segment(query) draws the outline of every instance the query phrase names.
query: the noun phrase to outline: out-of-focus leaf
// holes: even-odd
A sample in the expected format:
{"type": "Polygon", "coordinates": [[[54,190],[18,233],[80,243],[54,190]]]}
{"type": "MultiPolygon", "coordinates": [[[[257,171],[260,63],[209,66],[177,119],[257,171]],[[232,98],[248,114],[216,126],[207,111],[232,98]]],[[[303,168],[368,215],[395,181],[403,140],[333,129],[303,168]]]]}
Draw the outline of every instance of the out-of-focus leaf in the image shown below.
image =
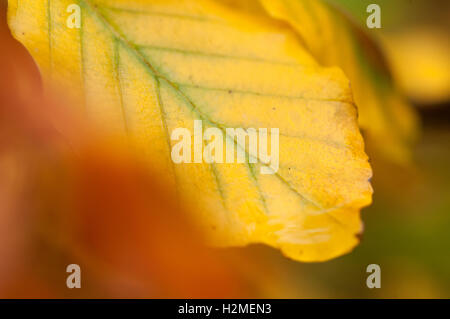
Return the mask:
{"type": "Polygon", "coordinates": [[[190,211],[195,206],[193,218],[213,243],[219,245],[243,245],[251,243],[264,243],[279,248],[289,257],[304,261],[326,260],[347,252],[358,243],[357,234],[361,232],[360,208],[370,203],[372,190],[369,181],[371,171],[358,128],[355,109],[348,81],[339,69],[320,67],[300,44],[291,30],[269,20],[248,15],[243,11],[235,12],[214,1],[122,1],[80,0],[82,24],[80,29],[68,29],[66,9],[74,1],[64,0],[42,1],[25,4],[21,1],[9,0],[9,23],[15,37],[25,45],[38,63],[45,78],[71,85],[77,95],[84,96],[83,108],[88,116],[116,135],[127,136],[136,148],[147,155],[149,164],[177,188],[180,202],[190,211]],[[173,164],[170,155],[170,131],[183,126],[193,131],[193,120],[202,120],[206,127],[217,127],[223,131],[227,127],[280,128],[280,169],[273,175],[261,175],[262,161],[255,164],[173,164]]]}
{"type": "Polygon", "coordinates": [[[345,15],[334,7],[323,1],[309,0],[261,0],[268,13],[274,17],[288,22],[299,34],[309,49],[318,60],[325,65],[341,67],[350,79],[359,113],[359,121],[361,128],[365,131],[371,148],[376,149],[396,162],[409,162],[411,155],[411,147],[415,140],[418,130],[418,123],[415,113],[398,92],[392,81],[389,71],[384,59],[375,43],[345,15]]]}
{"type": "Polygon", "coordinates": [[[420,104],[436,104],[445,102],[450,100],[450,42],[449,35],[441,31],[428,28],[414,28],[412,27],[404,31],[387,33],[382,36],[383,44],[387,51],[389,60],[393,68],[394,74],[400,85],[407,95],[420,104]]]}
{"type": "MultiPolygon", "coordinates": [[[[380,43],[392,68],[394,78],[409,99],[421,105],[434,105],[444,103],[450,99],[450,40],[448,35],[450,28],[450,2],[446,0],[418,1],[401,0],[380,0],[376,2],[381,9],[382,28],[369,30],[374,37],[380,38],[380,43]]],[[[366,10],[367,6],[374,2],[371,0],[324,0],[347,10],[361,27],[365,27],[368,14],[366,10]]]]}

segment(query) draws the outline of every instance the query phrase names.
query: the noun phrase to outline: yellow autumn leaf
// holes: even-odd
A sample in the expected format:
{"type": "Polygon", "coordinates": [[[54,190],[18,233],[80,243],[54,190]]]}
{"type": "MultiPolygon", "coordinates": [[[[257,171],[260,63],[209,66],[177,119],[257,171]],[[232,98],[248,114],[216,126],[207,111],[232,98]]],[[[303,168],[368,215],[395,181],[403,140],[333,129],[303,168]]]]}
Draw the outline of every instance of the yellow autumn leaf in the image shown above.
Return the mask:
{"type": "MultiPolygon", "coordinates": [[[[333,258],[351,250],[358,242],[357,236],[362,230],[359,210],[371,202],[370,169],[357,122],[357,117],[348,80],[339,68],[323,68],[304,49],[291,29],[269,19],[230,8],[216,1],[200,0],[128,0],[49,0],[31,1],[9,0],[8,20],[15,37],[24,44],[37,62],[46,82],[56,81],[70,87],[80,99],[82,108],[88,117],[119,138],[126,136],[130,143],[145,155],[149,165],[165,174],[177,190],[179,201],[196,213],[192,217],[200,226],[211,243],[220,246],[234,246],[262,243],[278,248],[288,257],[302,261],[319,261],[333,258]],[[242,163],[191,163],[175,164],[170,156],[179,141],[173,139],[173,132],[182,127],[193,133],[200,120],[204,130],[215,127],[236,150],[245,150],[246,161],[242,163]],[[228,135],[226,128],[279,128],[279,166],[275,167],[247,148],[246,143],[228,135]],[[77,10],[66,10],[75,3],[81,7],[81,28],[67,26],[67,22],[77,10]]],[[[189,136],[189,143],[201,148],[207,144],[196,136],[189,136]]],[[[275,144],[270,144],[269,150],[275,152],[275,144]]],[[[194,158],[199,152],[193,151],[190,158],[194,158]]]]}
{"type": "Polygon", "coordinates": [[[368,37],[366,33],[335,7],[322,0],[254,0],[260,2],[271,16],[289,23],[299,34],[314,57],[323,65],[340,67],[350,79],[354,95],[355,102],[358,107],[360,126],[366,134],[369,146],[392,161],[399,163],[407,163],[411,161],[411,152],[418,133],[418,119],[415,112],[398,91],[392,80],[389,70],[384,58],[376,44],[368,37]]]}

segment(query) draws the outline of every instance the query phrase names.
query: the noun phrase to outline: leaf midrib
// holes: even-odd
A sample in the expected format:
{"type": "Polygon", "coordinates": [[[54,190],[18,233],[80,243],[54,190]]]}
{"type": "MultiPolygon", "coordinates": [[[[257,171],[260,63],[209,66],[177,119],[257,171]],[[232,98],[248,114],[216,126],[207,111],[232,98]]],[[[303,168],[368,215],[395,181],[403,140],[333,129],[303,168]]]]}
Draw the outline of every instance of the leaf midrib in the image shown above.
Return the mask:
{"type": "MultiPolygon", "coordinates": [[[[107,30],[112,33],[113,37],[120,41],[128,51],[131,51],[150,72],[155,79],[159,84],[159,79],[164,80],[177,94],[181,96],[197,115],[201,119],[211,125],[221,129],[227,138],[233,141],[236,146],[243,148],[238,143],[227,134],[222,125],[210,119],[199,110],[198,108],[180,88],[165,76],[158,72],[142,53],[137,46],[130,42],[117,26],[105,17],[105,15],[100,12],[101,8],[94,4],[91,4],[91,0],[79,0],[93,15],[105,28],[107,30]]],[[[325,208],[321,205],[307,196],[301,193],[296,189],[282,176],[278,173],[272,174],[281,180],[287,187],[304,201],[310,203],[320,210],[327,211],[335,207],[325,208]]],[[[265,199],[263,193],[260,188],[257,177],[248,163],[246,165],[250,176],[254,181],[260,195],[262,204],[265,206],[265,199]]],[[[258,158],[257,159],[261,165],[269,167],[258,158]]],[[[244,147],[244,151],[247,157],[250,155],[244,147]]],[[[345,101],[339,101],[345,103],[345,101]]],[[[267,213],[267,207],[265,207],[267,213]]]]}

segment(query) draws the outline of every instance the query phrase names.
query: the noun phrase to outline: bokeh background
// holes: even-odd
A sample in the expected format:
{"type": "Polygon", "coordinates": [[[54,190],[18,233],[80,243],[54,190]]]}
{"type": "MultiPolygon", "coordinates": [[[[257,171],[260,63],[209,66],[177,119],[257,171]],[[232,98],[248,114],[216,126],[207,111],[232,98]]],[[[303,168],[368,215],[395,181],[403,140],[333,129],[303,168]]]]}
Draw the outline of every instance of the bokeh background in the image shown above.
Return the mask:
{"type": "Polygon", "coordinates": [[[146,171],[135,158],[121,146],[97,136],[72,114],[62,111],[61,105],[70,103],[62,96],[56,93],[51,100],[43,96],[38,71],[25,49],[10,36],[5,22],[6,2],[1,0],[0,117],[0,297],[65,298],[240,297],[265,298],[450,298],[450,1],[433,0],[326,0],[344,10],[358,25],[365,26],[367,4],[375,2],[382,7],[382,29],[368,31],[385,53],[397,83],[419,114],[421,121],[420,137],[414,148],[414,161],[408,164],[396,164],[379,157],[371,156],[374,173],[374,203],[362,211],[365,229],[360,245],[352,253],[324,263],[298,263],[285,258],[276,250],[259,245],[233,249],[211,249],[203,247],[200,240],[195,238],[195,228],[186,226],[181,208],[172,202],[173,195],[161,183],[157,173],[146,171]],[[65,266],[77,262],[82,268],[82,290],[67,290],[65,266]],[[373,263],[381,265],[381,289],[369,289],[366,285],[366,266],[373,263]]]}

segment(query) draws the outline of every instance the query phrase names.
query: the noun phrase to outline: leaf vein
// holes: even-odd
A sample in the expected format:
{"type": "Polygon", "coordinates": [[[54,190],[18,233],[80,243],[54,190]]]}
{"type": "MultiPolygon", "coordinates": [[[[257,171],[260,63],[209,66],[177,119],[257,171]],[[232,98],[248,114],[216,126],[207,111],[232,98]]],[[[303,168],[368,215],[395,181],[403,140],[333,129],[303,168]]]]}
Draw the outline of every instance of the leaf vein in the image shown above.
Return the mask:
{"type": "MultiPolygon", "coordinates": [[[[171,81],[156,70],[148,60],[146,56],[142,54],[138,47],[132,44],[120,30],[120,29],[99,12],[99,8],[95,6],[95,10],[89,3],[88,0],[79,0],[84,2],[101,22],[115,37],[126,45],[127,49],[131,51],[151,73],[155,78],[162,79],[168,83],[174,90],[174,91],[179,93],[191,107],[193,111],[197,113],[200,118],[206,122],[211,123],[224,131],[224,128],[217,124],[201,113],[193,101],[179,88],[178,84],[171,81]]],[[[297,190],[278,173],[273,174],[287,185],[290,189],[302,199],[312,204],[320,209],[324,209],[320,204],[302,194],[297,190]]],[[[247,166],[250,175],[254,173],[247,162],[247,166]]],[[[259,159],[258,159],[261,165],[268,166],[259,159]]],[[[237,147],[241,147],[234,139],[233,140],[237,147]]],[[[247,156],[249,155],[247,150],[243,149],[247,156]]],[[[258,184],[258,191],[262,196],[261,191],[258,184]]],[[[341,100],[336,102],[342,102],[341,100]]]]}
{"type": "Polygon", "coordinates": [[[213,53],[198,51],[175,48],[166,47],[154,45],[136,45],[140,48],[146,50],[155,50],[164,51],[182,54],[191,55],[196,55],[206,57],[227,59],[236,60],[245,60],[257,63],[262,63],[280,65],[290,66],[297,67],[301,67],[301,65],[297,63],[282,61],[271,60],[262,58],[245,56],[230,55],[226,55],[218,53],[213,53]]]}

